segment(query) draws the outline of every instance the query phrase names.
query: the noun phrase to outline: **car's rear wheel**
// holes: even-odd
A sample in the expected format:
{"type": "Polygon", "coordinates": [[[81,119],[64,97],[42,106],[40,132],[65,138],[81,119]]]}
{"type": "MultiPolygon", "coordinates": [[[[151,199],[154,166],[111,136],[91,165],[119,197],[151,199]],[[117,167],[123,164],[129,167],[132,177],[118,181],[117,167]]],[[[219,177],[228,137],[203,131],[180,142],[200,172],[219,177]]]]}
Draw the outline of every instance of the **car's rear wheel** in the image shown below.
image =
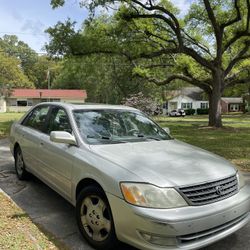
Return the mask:
{"type": "Polygon", "coordinates": [[[20,147],[18,147],[15,151],[15,168],[18,179],[23,180],[24,180],[28,179],[29,175],[29,174],[26,170],[25,164],[23,159],[23,155],[20,147]]]}
{"type": "Polygon", "coordinates": [[[97,186],[88,186],[82,190],[78,196],[77,200],[76,209],[76,213],[77,223],[80,231],[84,238],[96,249],[106,249],[108,250],[113,249],[117,249],[119,242],[116,237],[115,231],[111,209],[105,194],[101,188],[97,186]]]}

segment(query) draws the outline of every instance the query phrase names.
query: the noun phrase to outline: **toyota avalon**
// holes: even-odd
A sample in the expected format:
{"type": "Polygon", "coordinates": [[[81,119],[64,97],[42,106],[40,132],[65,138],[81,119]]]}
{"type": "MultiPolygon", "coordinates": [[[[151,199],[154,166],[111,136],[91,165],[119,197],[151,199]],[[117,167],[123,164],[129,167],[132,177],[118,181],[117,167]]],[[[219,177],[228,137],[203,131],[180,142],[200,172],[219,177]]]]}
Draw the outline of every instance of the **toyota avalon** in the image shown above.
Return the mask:
{"type": "Polygon", "coordinates": [[[196,249],[213,243],[235,232],[249,222],[250,198],[250,187],[246,185],[240,172],[228,161],[214,154],[175,139],[169,135],[168,130],[162,128],[148,117],[138,110],[130,107],[106,105],[76,105],[61,103],[43,103],[34,107],[19,121],[12,126],[10,135],[11,151],[14,157],[16,173],[20,180],[28,178],[30,173],[36,176],[61,195],[76,207],[76,218],[79,229],[83,237],[96,249],[119,249],[118,244],[124,242],[140,249],[196,249]]]}

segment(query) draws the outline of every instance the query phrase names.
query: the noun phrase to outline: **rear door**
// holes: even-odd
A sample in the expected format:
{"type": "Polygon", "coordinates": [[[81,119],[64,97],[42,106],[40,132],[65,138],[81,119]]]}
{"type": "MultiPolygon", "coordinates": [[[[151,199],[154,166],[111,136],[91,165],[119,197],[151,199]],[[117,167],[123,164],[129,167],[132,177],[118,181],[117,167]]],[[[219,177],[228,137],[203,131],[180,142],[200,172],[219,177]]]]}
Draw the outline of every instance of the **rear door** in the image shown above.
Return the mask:
{"type": "Polygon", "coordinates": [[[39,156],[38,147],[39,139],[42,135],[45,128],[45,124],[47,119],[49,110],[49,106],[47,105],[41,105],[32,110],[29,115],[25,118],[20,127],[19,133],[20,135],[20,139],[19,143],[21,148],[26,166],[34,172],[38,172],[39,164],[38,165],[40,154],[39,156]]]}

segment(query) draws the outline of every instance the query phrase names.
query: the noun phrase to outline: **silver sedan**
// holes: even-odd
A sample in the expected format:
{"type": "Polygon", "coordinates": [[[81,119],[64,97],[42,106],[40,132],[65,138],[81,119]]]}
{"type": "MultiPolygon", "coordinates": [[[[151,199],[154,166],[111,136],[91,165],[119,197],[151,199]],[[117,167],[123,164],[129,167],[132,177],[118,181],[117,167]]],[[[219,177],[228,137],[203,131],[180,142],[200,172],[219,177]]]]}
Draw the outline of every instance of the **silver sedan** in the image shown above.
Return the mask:
{"type": "Polygon", "coordinates": [[[208,245],[233,233],[248,223],[250,206],[250,188],[245,183],[239,171],[229,162],[214,154],[174,139],[169,135],[168,130],[162,128],[138,110],[129,107],[105,105],[75,105],[59,103],[43,103],[34,107],[18,122],[12,126],[10,136],[12,153],[15,159],[15,166],[17,175],[20,180],[27,179],[31,173],[39,178],[61,195],[76,207],[76,218],[79,229],[84,238],[96,249],[119,249],[119,242],[125,242],[140,249],[196,249],[208,245]]]}

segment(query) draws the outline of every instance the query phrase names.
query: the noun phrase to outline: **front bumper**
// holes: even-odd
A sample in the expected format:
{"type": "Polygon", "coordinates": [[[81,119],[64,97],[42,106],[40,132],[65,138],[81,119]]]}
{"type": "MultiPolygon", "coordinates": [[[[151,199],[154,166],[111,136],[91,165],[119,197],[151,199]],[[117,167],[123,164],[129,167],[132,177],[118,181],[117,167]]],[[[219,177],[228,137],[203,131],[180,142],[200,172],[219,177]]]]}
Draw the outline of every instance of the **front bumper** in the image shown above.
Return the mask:
{"type": "Polygon", "coordinates": [[[206,246],[227,236],[235,232],[249,222],[250,218],[250,186],[245,185],[238,193],[229,198],[211,204],[200,206],[191,206],[174,209],[152,209],[133,206],[127,203],[123,200],[110,194],[107,194],[112,210],[116,232],[118,239],[122,241],[130,244],[140,249],[156,250],[169,249],[195,249],[206,246]],[[154,241],[149,240],[150,236],[156,237],[154,241]]]}

